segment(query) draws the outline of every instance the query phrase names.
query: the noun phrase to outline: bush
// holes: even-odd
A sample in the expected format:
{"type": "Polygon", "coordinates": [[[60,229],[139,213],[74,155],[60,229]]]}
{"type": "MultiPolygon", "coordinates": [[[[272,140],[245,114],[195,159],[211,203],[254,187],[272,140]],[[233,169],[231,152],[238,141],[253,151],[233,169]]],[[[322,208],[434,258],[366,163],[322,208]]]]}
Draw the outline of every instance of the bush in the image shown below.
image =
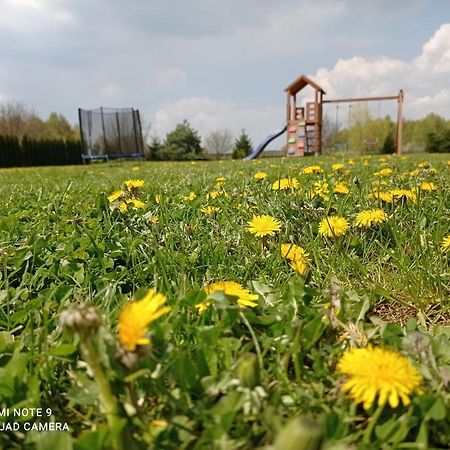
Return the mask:
{"type": "Polygon", "coordinates": [[[159,159],[166,160],[183,160],[200,159],[203,155],[203,151],[201,145],[201,139],[197,131],[191,127],[187,120],[185,120],[176,126],[175,130],[167,134],[163,145],[159,152],[159,159]]]}
{"type": "Polygon", "coordinates": [[[435,130],[431,131],[426,134],[426,141],[425,150],[428,152],[450,152],[450,128],[439,127],[435,130]]]}
{"type": "Polygon", "coordinates": [[[245,130],[242,130],[241,134],[235,141],[232,156],[233,159],[241,159],[248,155],[252,150],[252,144],[248,135],[246,134],[245,130]]]}

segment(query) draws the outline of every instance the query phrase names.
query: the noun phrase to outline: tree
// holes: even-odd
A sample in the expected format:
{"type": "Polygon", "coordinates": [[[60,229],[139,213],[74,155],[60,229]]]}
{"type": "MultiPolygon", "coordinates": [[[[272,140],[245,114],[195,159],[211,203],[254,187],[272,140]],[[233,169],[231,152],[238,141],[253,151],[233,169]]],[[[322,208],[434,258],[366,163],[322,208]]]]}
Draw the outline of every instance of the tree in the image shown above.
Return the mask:
{"type": "Polygon", "coordinates": [[[0,104],[0,134],[8,136],[13,136],[21,140],[27,132],[27,128],[30,118],[36,117],[35,113],[27,106],[20,102],[8,102],[6,103],[0,104]]]}
{"type": "Polygon", "coordinates": [[[37,140],[47,138],[47,129],[46,122],[34,115],[27,120],[25,131],[25,134],[28,138],[37,140]]]}
{"type": "Polygon", "coordinates": [[[46,122],[46,126],[47,130],[45,137],[46,139],[57,140],[63,140],[65,141],[70,140],[74,140],[78,138],[74,132],[72,127],[65,117],[61,114],[57,114],[56,112],[52,112],[49,116],[46,122]]]}
{"type": "Polygon", "coordinates": [[[79,134],[75,132],[71,125],[63,115],[52,112],[47,121],[43,121],[32,109],[20,102],[7,102],[0,105],[0,135],[13,136],[22,141],[25,136],[31,139],[64,140],[79,140],[79,134]]]}
{"type": "Polygon", "coordinates": [[[161,159],[168,160],[189,160],[199,158],[203,152],[201,145],[201,139],[197,131],[192,128],[187,120],[185,120],[176,126],[175,130],[167,134],[163,147],[160,152],[161,159]]]}
{"type": "Polygon", "coordinates": [[[161,141],[157,136],[153,136],[150,142],[147,146],[146,159],[149,160],[157,160],[161,159],[161,152],[163,148],[163,145],[161,141]]]}
{"type": "Polygon", "coordinates": [[[252,145],[251,141],[249,137],[246,133],[244,129],[242,129],[240,136],[235,140],[232,157],[235,159],[241,159],[248,155],[252,150],[252,145]]]}
{"type": "Polygon", "coordinates": [[[222,130],[215,130],[211,132],[206,136],[205,141],[205,148],[208,153],[214,154],[218,157],[225,154],[231,153],[233,149],[233,138],[230,131],[227,128],[222,130]]]}
{"type": "Polygon", "coordinates": [[[391,154],[395,153],[396,148],[395,129],[394,122],[393,124],[390,120],[389,122],[389,126],[388,133],[385,135],[383,144],[381,149],[381,153],[386,154],[391,154]]]}
{"type": "Polygon", "coordinates": [[[428,132],[426,136],[426,141],[425,150],[428,152],[450,152],[450,127],[441,127],[434,130],[428,132]]]}

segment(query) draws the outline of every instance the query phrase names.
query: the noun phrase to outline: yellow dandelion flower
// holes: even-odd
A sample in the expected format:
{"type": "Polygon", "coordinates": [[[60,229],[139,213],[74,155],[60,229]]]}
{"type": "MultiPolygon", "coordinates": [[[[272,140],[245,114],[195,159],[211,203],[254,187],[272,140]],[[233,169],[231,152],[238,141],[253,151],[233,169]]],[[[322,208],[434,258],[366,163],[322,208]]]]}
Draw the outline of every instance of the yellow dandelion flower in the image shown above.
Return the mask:
{"type": "Polygon", "coordinates": [[[272,189],[275,190],[280,190],[297,189],[299,188],[299,184],[297,179],[295,178],[281,178],[283,179],[276,180],[272,185],[272,189]]]}
{"type": "Polygon", "coordinates": [[[349,165],[354,165],[355,163],[354,159],[348,159],[348,161],[347,161],[349,165]]]}
{"type": "Polygon", "coordinates": [[[437,190],[437,186],[432,182],[428,182],[424,181],[419,185],[419,189],[423,190],[424,191],[433,191],[437,190]]]}
{"type": "Polygon", "coordinates": [[[207,215],[213,215],[213,214],[221,212],[221,208],[220,207],[212,206],[206,206],[201,208],[201,212],[202,212],[207,215]]]}
{"type": "Polygon", "coordinates": [[[222,191],[211,191],[207,193],[205,197],[207,199],[214,199],[222,194],[222,191]]]}
{"type": "Polygon", "coordinates": [[[334,193],[338,194],[342,194],[344,195],[349,193],[349,187],[343,182],[337,182],[334,187],[333,190],[334,193]]]}
{"type": "Polygon", "coordinates": [[[369,198],[374,198],[382,201],[387,203],[391,203],[393,200],[393,196],[390,192],[378,191],[373,191],[373,192],[369,194],[369,198]]]}
{"type": "Polygon", "coordinates": [[[226,178],[224,177],[218,177],[214,180],[217,182],[222,183],[226,181],[226,178]]]}
{"type": "MultiPolygon", "coordinates": [[[[225,295],[237,297],[237,303],[241,308],[248,307],[256,307],[259,296],[250,292],[250,291],[238,283],[234,281],[220,281],[204,286],[203,290],[210,296],[216,292],[223,292],[225,295]]],[[[195,305],[199,312],[203,311],[210,306],[211,302],[207,300],[199,304],[195,305]]]]}
{"type": "Polygon", "coordinates": [[[167,313],[172,309],[168,306],[163,306],[166,302],[166,296],[151,289],[141,301],[132,301],[126,304],[122,310],[119,317],[119,323],[118,328],[119,340],[122,346],[127,350],[132,352],[136,350],[138,345],[150,345],[150,339],[146,335],[149,325],[163,315],[167,313]]]}
{"type": "Polygon", "coordinates": [[[257,180],[261,180],[267,178],[267,176],[268,176],[266,172],[258,172],[254,174],[253,178],[255,178],[257,180]]]}
{"type": "Polygon", "coordinates": [[[324,172],[320,165],[312,165],[303,168],[303,173],[306,174],[318,173],[322,173],[324,172]]]}
{"type": "Polygon", "coordinates": [[[111,195],[107,197],[109,202],[112,203],[119,199],[120,198],[124,195],[124,191],[122,190],[116,190],[118,191],[114,191],[111,195]]]}
{"type": "Polygon", "coordinates": [[[152,215],[149,217],[149,221],[153,224],[155,224],[159,222],[159,217],[156,215],[152,215]]]}
{"type": "Polygon", "coordinates": [[[281,255],[285,258],[290,261],[290,266],[298,273],[302,276],[304,276],[308,269],[310,264],[309,254],[301,247],[294,244],[287,244],[281,244],[281,255]]]}
{"type": "Polygon", "coordinates": [[[397,408],[400,399],[405,406],[410,403],[410,396],[414,391],[421,392],[421,375],[411,364],[408,359],[397,353],[387,349],[368,347],[351,349],[344,354],[337,365],[337,370],[348,378],[341,387],[342,392],[348,393],[356,403],[362,403],[365,410],[369,409],[374,403],[378,395],[378,405],[383,406],[387,401],[392,408],[397,408]]]}
{"type": "Polygon", "coordinates": [[[394,200],[402,201],[407,200],[409,200],[415,203],[416,201],[416,194],[414,191],[406,189],[393,189],[389,191],[389,192],[394,200]]]}
{"type": "Polygon", "coordinates": [[[295,270],[298,274],[304,277],[309,267],[309,266],[308,262],[304,259],[295,259],[290,262],[290,264],[291,268],[295,270]]]}
{"type": "Polygon", "coordinates": [[[418,167],[423,169],[427,169],[431,167],[430,163],[426,162],[422,162],[418,164],[418,167]]]}
{"type": "Polygon", "coordinates": [[[301,247],[295,244],[289,243],[285,243],[281,245],[281,253],[282,257],[287,259],[289,260],[302,259],[306,259],[306,261],[309,257],[309,254],[301,247]]]}
{"type": "Polygon", "coordinates": [[[145,203],[137,199],[127,199],[126,202],[127,204],[132,206],[133,209],[140,209],[144,207],[145,205],[145,203]]]}
{"type": "Polygon", "coordinates": [[[442,250],[447,253],[449,253],[450,251],[450,233],[443,238],[441,245],[442,250]]]}
{"type": "Polygon", "coordinates": [[[257,236],[257,237],[272,236],[281,229],[282,223],[277,219],[267,215],[255,215],[248,223],[247,231],[257,236]]]}
{"type": "Polygon", "coordinates": [[[394,171],[390,168],[384,168],[374,173],[375,176],[388,176],[392,174],[393,172],[394,171]]]}
{"type": "Polygon", "coordinates": [[[355,219],[355,226],[362,228],[369,228],[373,225],[376,225],[386,221],[387,220],[387,216],[386,212],[381,209],[374,209],[362,211],[358,213],[355,219]]]}
{"type": "Polygon", "coordinates": [[[194,192],[190,192],[187,196],[183,196],[182,199],[185,202],[189,202],[194,200],[197,196],[194,192]]]}
{"type": "Polygon", "coordinates": [[[322,236],[330,238],[334,238],[339,237],[345,234],[349,228],[349,223],[345,218],[338,216],[330,216],[324,218],[320,223],[319,228],[319,232],[322,236]]]}
{"type": "Polygon", "coordinates": [[[345,167],[345,165],[341,163],[336,163],[332,165],[332,170],[335,171],[340,171],[344,169],[345,167]]]}
{"type": "Polygon", "coordinates": [[[131,190],[136,190],[139,188],[143,187],[145,183],[144,184],[144,180],[132,179],[128,179],[130,180],[126,180],[124,183],[130,191],[131,190]]]}
{"type": "Polygon", "coordinates": [[[313,189],[307,192],[306,196],[308,199],[312,199],[317,196],[319,196],[325,201],[329,200],[329,184],[325,182],[320,181],[316,181],[314,185],[313,189]]]}
{"type": "Polygon", "coordinates": [[[118,205],[119,210],[122,214],[126,212],[128,208],[127,205],[128,204],[124,201],[121,201],[118,205]]]}

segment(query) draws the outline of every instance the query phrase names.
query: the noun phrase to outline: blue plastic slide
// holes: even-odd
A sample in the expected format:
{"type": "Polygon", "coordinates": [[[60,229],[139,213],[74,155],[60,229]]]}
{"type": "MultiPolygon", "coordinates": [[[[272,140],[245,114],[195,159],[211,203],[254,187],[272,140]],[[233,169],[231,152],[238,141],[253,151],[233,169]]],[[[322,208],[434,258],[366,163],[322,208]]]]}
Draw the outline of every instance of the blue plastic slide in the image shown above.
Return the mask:
{"type": "Polygon", "coordinates": [[[259,145],[256,149],[244,158],[244,160],[251,160],[257,158],[260,154],[270,142],[278,137],[286,131],[287,127],[286,124],[280,131],[276,131],[276,132],[270,135],[262,142],[259,145]]]}

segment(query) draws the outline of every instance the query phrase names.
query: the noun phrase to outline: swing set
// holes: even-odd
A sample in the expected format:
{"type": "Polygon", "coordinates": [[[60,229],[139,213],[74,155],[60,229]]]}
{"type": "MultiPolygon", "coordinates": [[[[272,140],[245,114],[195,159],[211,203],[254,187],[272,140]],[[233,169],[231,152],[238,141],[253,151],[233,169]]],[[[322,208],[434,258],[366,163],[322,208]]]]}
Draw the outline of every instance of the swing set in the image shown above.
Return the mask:
{"type": "MultiPolygon", "coordinates": [[[[317,155],[321,153],[322,145],[323,104],[336,104],[337,108],[336,113],[336,132],[338,125],[338,121],[339,105],[343,103],[349,103],[349,116],[351,111],[351,107],[353,103],[372,102],[379,102],[397,100],[396,145],[396,153],[400,154],[402,150],[402,135],[404,91],[400,90],[397,95],[393,96],[364,97],[356,98],[349,98],[325,100],[323,97],[326,93],[319,85],[304,75],[302,75],[285,88],[287,95],[287,120],[286,127],[288,134],[287,156],[304,156],[310,154],[317,155]],[[314,89],[314,101],[307,102],[305,106],[297,106],[297,93],[307,86],[308,86],[314,89]]],[[[380,144],[378,139],[371,139],[367,138],[361,139],[362,144],[368,148],[372,148],[380,144]]],[[[349,144],[344,142],[337,144],[343,147],[349,144]]]]}
{"type": "MultiPolygon", "coordinates": [[[[374,102],[378,101],[378,112],[377,117],[380,117],[380,113],[381,101],[386,100],[398,100],[400,104],[399,96],[404,93],[401,90],[397,96],[373,97],[369,97],[350,99],[325,100],[321,103],[335,103],[336,105],[334,130],[335,140],[333,147],[337,149],[348,149],[349,143],[348,138],[339,143],[338,140],[339,130],[340,124],[339,117],[340,103],[348,103],[347,124],[351,124],[352,108],[352,103],[357,102],[365,102],[365,118],[369,117],[367,106],[367,102],[373,101],[374,102]]],[[[360,137],[359,141],[361,145],[365,147],[366,150],[370,150],[379,146],[380,144],[378,137],[363,137],[360,130],[360,137]]],[[[402,112],[399,105],[398,117],[397,132],[397,141],[400,133],[400,140],[402,132],[401,125],[402,117],[401,118],[402,112]]]]}

